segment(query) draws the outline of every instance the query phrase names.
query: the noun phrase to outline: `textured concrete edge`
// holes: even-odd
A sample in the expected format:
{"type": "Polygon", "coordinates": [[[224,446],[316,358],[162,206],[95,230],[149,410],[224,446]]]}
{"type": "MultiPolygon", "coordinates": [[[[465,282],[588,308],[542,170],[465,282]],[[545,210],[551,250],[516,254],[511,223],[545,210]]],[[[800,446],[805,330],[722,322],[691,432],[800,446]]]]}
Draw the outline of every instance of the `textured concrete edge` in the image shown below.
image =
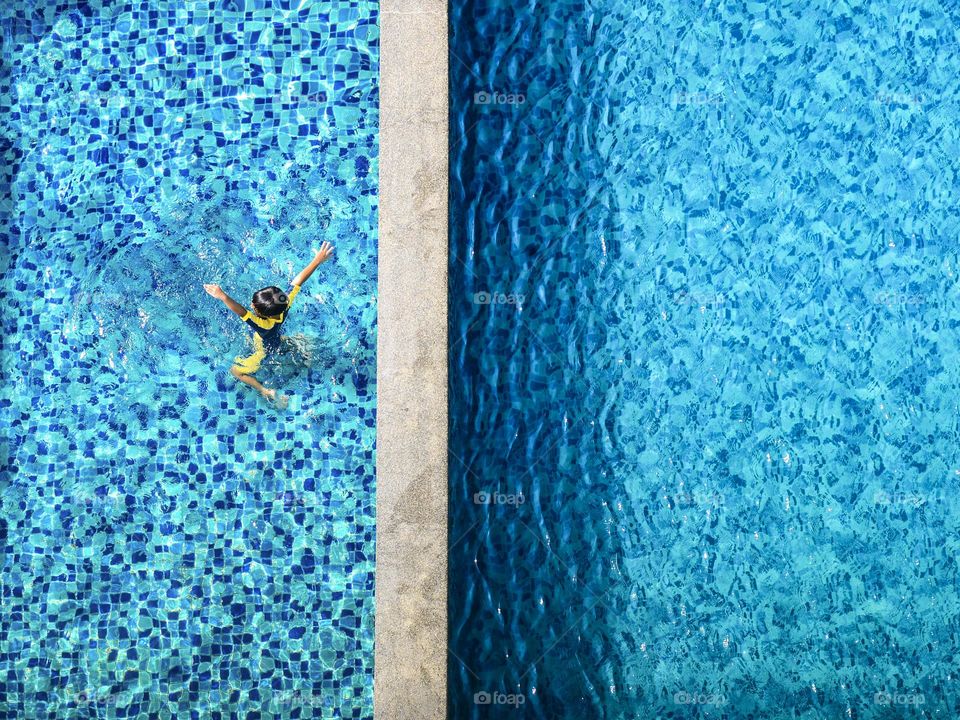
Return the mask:
{"type": "Polygon", "coordinates": [[[377,432],[377,504],[374,714],[376,720],[441,719],[446,716],[447,620],[447,231],[448,143],[447,0],[383,0],[380,10],[380,202],[378,267],[377,432]]]}

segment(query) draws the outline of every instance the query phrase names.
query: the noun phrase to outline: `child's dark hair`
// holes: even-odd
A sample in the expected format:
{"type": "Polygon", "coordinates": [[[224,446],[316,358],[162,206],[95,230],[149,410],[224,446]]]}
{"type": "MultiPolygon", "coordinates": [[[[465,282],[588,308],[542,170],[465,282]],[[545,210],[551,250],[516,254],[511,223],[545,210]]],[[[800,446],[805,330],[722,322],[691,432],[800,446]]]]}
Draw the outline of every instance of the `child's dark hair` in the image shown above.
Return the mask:
{"type": "Polygon", "coordinates": [[[288,297],[281,289],[275,286],[270,286],[257,291],[253,296],[252,303],[253,307],[258,314],[263,317],[274,317],[286,312],[288,305],[288,297]]]}

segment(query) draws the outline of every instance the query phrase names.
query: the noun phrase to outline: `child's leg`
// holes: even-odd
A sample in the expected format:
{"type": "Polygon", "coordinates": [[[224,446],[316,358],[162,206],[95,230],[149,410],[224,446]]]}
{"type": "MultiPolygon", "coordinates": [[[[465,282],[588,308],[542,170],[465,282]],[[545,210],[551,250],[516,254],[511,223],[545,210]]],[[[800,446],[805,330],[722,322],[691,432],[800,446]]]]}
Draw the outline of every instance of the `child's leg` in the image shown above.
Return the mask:
{"type": "Polygon", "coordinates": [[[239,381],[246,384],[255,389],[267,400],[282,409],[287,406],[289,399],[287,396],[277,394],[276,390],[268,389],[251,375],[245,373],[237,366],[233,366],[230,370],[231,374],[239,381]]]}
{"type": "Polygon", "coordinates": [[[266,355],[265,349],[259,337],[254,337],[255,352],[247,357],[238,357],[230,370],[231,374],[238,380],[257,390],[267,400],[275,403],[281,407],[285,407],[287,398],[283,396],[278,396],[275,390],[268,389],[252,376],[257,371],[266,355]]]}
{"type": "Polygon", "coordinates": [[[246,374],[236,365],[230,368],[231,374],[238,380],[252,387],[266,397],[268,397],[271,392],[257,380],[252,375],[246,374]]]}

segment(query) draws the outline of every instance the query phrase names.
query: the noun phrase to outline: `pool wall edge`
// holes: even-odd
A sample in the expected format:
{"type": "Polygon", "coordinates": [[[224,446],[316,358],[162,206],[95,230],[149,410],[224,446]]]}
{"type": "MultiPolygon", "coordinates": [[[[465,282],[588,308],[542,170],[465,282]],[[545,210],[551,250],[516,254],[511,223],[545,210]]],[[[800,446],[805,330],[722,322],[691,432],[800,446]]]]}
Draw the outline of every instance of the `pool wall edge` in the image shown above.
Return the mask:
{"type": "Polygon", "coordinates": [[[378,274],[376,596],[374,682],[374,715],[376,720],[446,717],[447,592],[447,237],[448,142],[447,5],[445,1],[385,0],[380,7],[380,142],[378,274]]]}

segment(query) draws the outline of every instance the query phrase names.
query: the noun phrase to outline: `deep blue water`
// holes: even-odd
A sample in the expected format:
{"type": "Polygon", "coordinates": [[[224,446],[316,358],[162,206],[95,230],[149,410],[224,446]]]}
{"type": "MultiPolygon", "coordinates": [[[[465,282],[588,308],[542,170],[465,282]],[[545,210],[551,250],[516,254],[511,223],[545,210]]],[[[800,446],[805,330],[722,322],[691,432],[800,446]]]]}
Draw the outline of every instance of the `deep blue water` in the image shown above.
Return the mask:
{"type": "Polygon", "coordinates": [[[960,147],[960,11],[947,3],[827,2],[455,2],[451,4],[450,513],[450,711],[454,718],[954,718],[960,714],[957,680],[960,621],[958,597],[960,316],[957,287],[960,147]]]}

